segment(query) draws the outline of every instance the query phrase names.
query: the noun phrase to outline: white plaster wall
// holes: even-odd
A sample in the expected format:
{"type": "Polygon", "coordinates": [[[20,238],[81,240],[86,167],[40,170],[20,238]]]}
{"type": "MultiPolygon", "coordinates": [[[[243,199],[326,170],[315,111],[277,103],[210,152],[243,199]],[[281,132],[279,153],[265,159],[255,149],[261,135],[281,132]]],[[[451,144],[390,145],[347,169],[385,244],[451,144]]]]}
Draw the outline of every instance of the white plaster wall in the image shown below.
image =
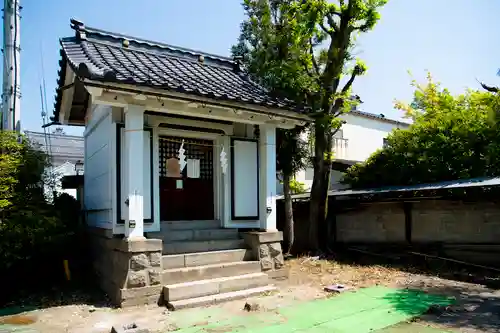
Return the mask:
{"type": "Polygon", "coordinates": [[[115,128],[112,122],[111,107],[100,105],[95,108],[89,121],[84,134],[85,140],[85,147],[84,166],[85,170],[84,183],[84,207],[87,213],[87,223],[92,226],[108,229],[112,229],[113,223],[113,201],[112,186],[113,164],[114,160],[112,150],[112,141],[115,135],[115,128]]]}
{"type": "Polygon", "coordinates": [[[376,119],[372,119],[353,114],[346,114],[341,117],[347,122],[342,127],[343,137],[348,140],[348,146],[346,156],[346,160],[363,161],[365,160],[378,149],[382,148],[384,140],[392,130],[398,128],[398,125],[376,119]]]}
{"type": "MultiPolygon", "coordinates": [[[[400,128],[405,125],[398,125],[385,121],[377,119],[372,119],[352,113],[341,116],[346,122],[336,136],[339,139],[347,139],[347,148],[342,147],[342,151],[335,154],[336,158],[361,162],[365,160],[377,150],[383,147],[384,138],[386,138],[393,129],[400,128]]],[[[296,174],[296,180],[305,184],[308,192],[312,186],[313,176],[313,168],[308,168],[305,170],[301,171],[296,174]]],[[[340,189],[347,187],[339,182],[343,175],[341,171],[332,170],[331,176],[330,189],[340,189]]],[[[279,191],[278,194],[282,194],[282,185],[277,181],[279,191]]],[[[307,141],[307,134],[303,133],[303,139],[307,141]]]]}
{"type": "Polygon", "coordinates": [[[63,189],[61,183],[62,177],[76,174],[75,169],[75,165],[68,161],[52,169],[45,170],[47,173],[51,174],[50,178],[53,177],[54,187],[46,185],[44,188],[45,197],[50,201],[54,200],[53,199],[53,195],[52,191],[54,190],[60,196],[63,192],[72,196],[76,199],[77,195],[76,189],[63,189]]]}

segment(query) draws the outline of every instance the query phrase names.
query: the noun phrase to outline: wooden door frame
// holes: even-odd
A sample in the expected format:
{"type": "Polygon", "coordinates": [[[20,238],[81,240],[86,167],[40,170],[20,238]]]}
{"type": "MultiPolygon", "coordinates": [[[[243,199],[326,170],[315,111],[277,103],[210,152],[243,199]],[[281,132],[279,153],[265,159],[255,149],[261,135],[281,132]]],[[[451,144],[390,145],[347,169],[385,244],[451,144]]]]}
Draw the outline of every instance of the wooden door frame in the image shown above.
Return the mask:
{"type": "MultiPolygon", "coordinates": [[[[156,155],[154,160],[158,162],[154,169],[155,171],[155,177],[159,179],[160,176],[159,171],[159,144],[160,136],[168,136],[181,138],[188,138],[213,141],[214,146],[213,149],[213,199],[214,219],[217,220],[221,220],[221,210],[219,206],[221,202],[221,193],[220,189],[217,185],[220,180],[220,171],[216,147],[218,140],[222,135],[217,133],[202,132],[185,130],[167,128],[157,127],[156,130],[156,134],[154,139],[156,142],[154,153],[156,155]]],[[[155,198],[155,200],[160,209],[160,200],[159,189],[155,198]]]]}

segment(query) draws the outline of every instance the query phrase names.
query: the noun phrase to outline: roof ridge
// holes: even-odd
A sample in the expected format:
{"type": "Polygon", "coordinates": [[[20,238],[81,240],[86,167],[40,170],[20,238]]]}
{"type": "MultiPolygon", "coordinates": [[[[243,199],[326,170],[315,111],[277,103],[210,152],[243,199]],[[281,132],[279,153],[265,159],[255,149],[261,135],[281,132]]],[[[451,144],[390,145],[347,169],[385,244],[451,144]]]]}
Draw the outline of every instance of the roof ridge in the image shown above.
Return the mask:
{"type": "MultiPolygon", "coordinates": [[[[156,50],[146,50],[142,48],[135,46],[128,46],[125,50],[129,51],[138,52],[152,56],[156,56],[156,57],[160,56],[171,59],[176,59],[184,61],[189,61],[195,63],[199,63],[199,60],[192,59],[191,57],[186,57],[178,56],[166,53],[163,53],[156,50]]],[[[98,44],[110,47],[121,48],[113,43],[108,41],[102,40],[92,40],[92,44],[98,44]]],[[[215,66],[228,69],[229,66],[232,66],[232,64],[227,64],[227,65],[214,62],[207,62],[203,65],[210,66],[215,66]]],[[[69,38],[74,38],[73,36],[69,38]]]]}
{"type": "Polygon", "coordinates": [[[120,33],[113,32],[98,28],[87,26],[81,21],[75,19],[71,19],[71,27],[77,32],[92,33],[114,38],[117,39],[126,39],[132,42],[140,44],[145,44],[151,47],[158,47],[158,48],[187,53],[194,55],[200,55],[211,58],[217,60],[227,62],[233,64],[236,62],[232,58],[187,48],[173,45],[165,43],[154,41],[148,39],[136,37],[120,33]]]}
{"type": "MultiPolygon", "coordinates": [[[[72,138],[81,139],[83,140],[85,138],[82,136],[75,135],[61,134],[48,133],[47,132],[47,136],[54,137],[72,138]]],[[[32,134],[43,136],[45,136],[46,134],[42,132],[32,131],[27,130],[29,131],[24,131],[25,134],[29,133],[32,134]]]]}
{"type": "Polygon", "coordinates": [[[366,111],[361,110],[357,109],[359,110],[353,110],[347,113],[349,113],[356,114],[363,117],[368,117],[382,121],[388,122],[391,123],[395,123],[403,125],[410,125],[412,124],[404,121],[386,117],[384,114],[378,114],[366,111]]]}

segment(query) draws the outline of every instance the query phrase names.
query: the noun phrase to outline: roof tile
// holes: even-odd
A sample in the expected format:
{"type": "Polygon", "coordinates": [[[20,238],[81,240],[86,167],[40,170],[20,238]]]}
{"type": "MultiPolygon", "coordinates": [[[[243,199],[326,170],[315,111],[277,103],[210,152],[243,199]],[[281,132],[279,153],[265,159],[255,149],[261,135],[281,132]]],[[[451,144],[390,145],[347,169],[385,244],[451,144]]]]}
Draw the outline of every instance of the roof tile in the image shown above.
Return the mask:
{"type": "MultiPolygon", "coordinates": [[[[87,27],[81,23],[72,21],[72,26],[76,31],[76,36],[61,39],[63,62],[61,66],[67,61],[80,78],[85,78],[103,82],[111,82],[126,83],[218,99],[286,109],[293,111],[298,111],[290,100],[272,98],[264,88],[254,83],[240,70],[237,62],[231,59],[168,45],[132,38],[87,27]],[[124,46],[123,39],[129,40],[128,47],[124,46]]],[[[56,115],[59,111],[60,103],[56,102],[56,115]]],[[[66,71],[61,70],[61,76],[66,71]]],[[[64,80],[60,79],[60,85],[64,80]]]]}

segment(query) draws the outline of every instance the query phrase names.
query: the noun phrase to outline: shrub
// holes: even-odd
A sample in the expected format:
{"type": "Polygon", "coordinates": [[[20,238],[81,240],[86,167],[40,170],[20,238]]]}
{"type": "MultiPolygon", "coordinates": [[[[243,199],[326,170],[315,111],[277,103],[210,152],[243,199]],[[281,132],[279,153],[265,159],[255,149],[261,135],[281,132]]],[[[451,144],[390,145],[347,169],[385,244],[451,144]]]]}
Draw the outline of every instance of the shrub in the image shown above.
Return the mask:
{"type": "Polygon", "coordinates": [[[31,284],[42,281],[52,280],[54,273],[63,277],[62,271],[62,258],[71,255],[72,250],[78,242],[74,243],[75,235],[78,230],[78,205],[75,199],[68,195],[64,195],[58,198],[52,203],[46,201],[44,195],[44,186],[50,185],[50,181],[45,172],[49,166],[48,156],[42,151],[36,149],[29,140],[12,132],[2,131],[0,135],[0,263],[0,280],[6,280],[0,285],[27,283],[31,284]]]}
{"type": "Polygon", "coordinates": [[[305,184],[294,179],[293,178],[290,182],[290,188],[292,193],[295,194],[305,193],[306,191],[306,189],[305,184]]]}

